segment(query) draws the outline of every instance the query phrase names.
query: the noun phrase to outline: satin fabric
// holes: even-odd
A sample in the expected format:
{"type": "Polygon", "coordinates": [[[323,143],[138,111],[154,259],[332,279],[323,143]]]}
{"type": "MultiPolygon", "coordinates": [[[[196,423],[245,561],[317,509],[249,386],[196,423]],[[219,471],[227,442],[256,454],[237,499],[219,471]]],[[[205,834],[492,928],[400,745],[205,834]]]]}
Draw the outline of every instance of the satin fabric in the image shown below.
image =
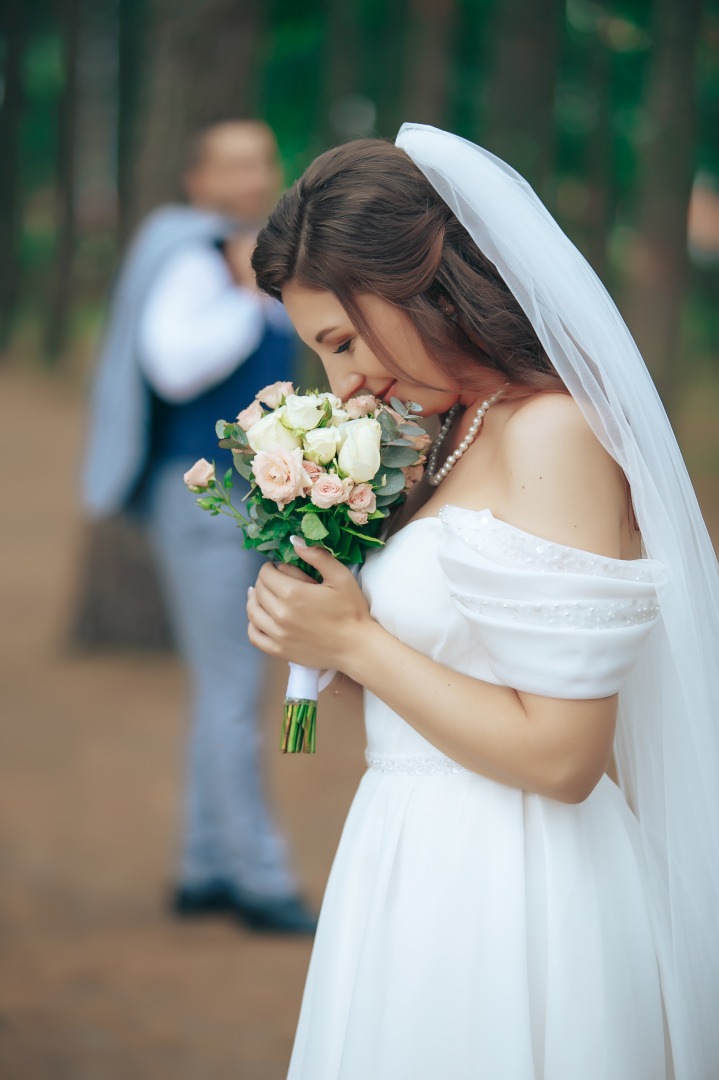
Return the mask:
{"type": "MultiPolygon", "coordinates": [[[[666,1055],[657,936],[661,931],[634,816],[617,786],[605,775],[586,801],[574,806],[499,784],[456,765],[372,694],[365,694],[368,768],[352,803],[326,889],[287,1080],[662,1080],[672,1074],[666,1055]]],[[[482,513],[445,506],[439,517],[412,521],[366,562],[360,580],[374,617],[393,634],[427,656],[478,679],[519,688],[535,685],[539,673],[557,697],[594,697],[615,692],[657,625],[656,587],[664,579],[661,563],[612,560],[543,541],[482,513]],[[573,643],[585,635],[579,654],[573,643]]]]}

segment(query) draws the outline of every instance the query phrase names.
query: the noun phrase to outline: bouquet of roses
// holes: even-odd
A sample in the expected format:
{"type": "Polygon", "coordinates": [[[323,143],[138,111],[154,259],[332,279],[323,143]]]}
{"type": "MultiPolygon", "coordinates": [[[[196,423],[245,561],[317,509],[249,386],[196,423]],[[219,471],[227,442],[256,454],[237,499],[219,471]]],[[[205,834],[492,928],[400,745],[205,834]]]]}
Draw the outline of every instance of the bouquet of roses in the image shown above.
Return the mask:
{"type": "MultiPolygon", "coordinates": [[[[379,533],[391,507],[403,499],[408,489],[421,478],[430,438],[415,419],[422,407],[392,398],[390,407],[371,395],[356,396],[344,402],[331,393],[296,394],[291,383],[278,382],[262,389],[233,422],[217,421],[218,446],[232,451],[234,467],[251,484],[245,517],[230,501],[233,470],[228,468],[222,481],[216,476],[214,464],[201,458],[184,477],[187,487],[203,496],[197,500],[199,506],[213,515],[226,514],[234,517],[244,533],[244,547],[256,549],[281,562],[295,564],[316,578],[316,571],[300,559],[289,537],[300,534],[307,543],[322,545],[346,566],[360,566],[368,549],[383,545],[379,533]]],[[[316,751],[316,705],[320,682],[320,672],[292,664],[285,703],[281,745],[282,752],[316,751]]]]}

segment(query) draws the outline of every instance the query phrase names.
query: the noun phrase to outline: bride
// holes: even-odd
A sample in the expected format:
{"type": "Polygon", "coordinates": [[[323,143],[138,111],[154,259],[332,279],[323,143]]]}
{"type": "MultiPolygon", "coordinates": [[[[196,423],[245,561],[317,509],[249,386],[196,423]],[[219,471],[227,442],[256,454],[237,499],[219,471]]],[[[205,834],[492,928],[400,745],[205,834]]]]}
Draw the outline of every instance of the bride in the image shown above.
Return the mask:
{"type": "Polygon", "coordinates": [[[394,146],[378,140],[356,141],[320,156],[280,201],[258,241],[253,261],[260,287],[283,301],[301,337],[322,358],[333,393],[414,400],[443,420],[425,471],[381,550],[368,558],[358,584],[328,551],[296,542],[303,558],[324,576],[320,586],[291,568],[265,565],[248,599],[251,639],[261,650],[304,665],[337,669],[363,688],[369,764],[350,809],[323,902],[289,1072],[289,1080],[712,1080],[719,1078],[719,907],[719,760],[716,728],[718,569],[676,442],[637,349],[603,287],[524,181],[504,163],[462,139],[422,125],[404,125],[394,146]]]}

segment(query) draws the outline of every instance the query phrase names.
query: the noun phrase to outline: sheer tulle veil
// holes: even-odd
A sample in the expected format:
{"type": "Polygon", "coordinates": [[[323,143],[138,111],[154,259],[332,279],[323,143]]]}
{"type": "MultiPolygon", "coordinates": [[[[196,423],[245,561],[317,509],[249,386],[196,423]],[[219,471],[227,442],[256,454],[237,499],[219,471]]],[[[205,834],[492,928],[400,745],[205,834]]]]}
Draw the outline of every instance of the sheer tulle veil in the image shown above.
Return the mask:
{"type": "Polygon", "coordinates": [[[528,315],[555,368],[595,432],[627,476],[647,556],[663,563],[667,576],[659,591],[663,618],[621,694],[615,749],[623,792],[640,822],[641,858],[652,885],[649,889],[676,1080],[715,1080],[719,1075],[719,660],[719,575],[716,558],[676,441],[658,394],[632,337],[604,286],[522,177],[491,153],[457,136],[420,124],[403,124],[395,143],[413,160],[495,266],[528,315]]]}

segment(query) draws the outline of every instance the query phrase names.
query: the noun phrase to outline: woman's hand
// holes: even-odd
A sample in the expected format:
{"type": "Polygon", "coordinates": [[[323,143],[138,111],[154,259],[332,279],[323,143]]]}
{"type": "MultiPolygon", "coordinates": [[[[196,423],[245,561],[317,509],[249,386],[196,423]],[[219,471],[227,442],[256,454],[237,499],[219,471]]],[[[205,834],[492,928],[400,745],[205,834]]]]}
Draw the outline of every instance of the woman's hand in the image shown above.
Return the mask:
{"type": "Polygon", "coordinates": [[[322,574],[323,582],[317,583],[293,566],[265,564],[260,571],[255,587],[249,591],[247,605],[249,639],[256,647],[269,654],[312,668],[334,668],[341,672],[346,659],[361,637],[373,624],[367,603],[352,573],[327,551],[319,546],[307,546],[300,540],[294,540],[298,555],[322,574]]]}

